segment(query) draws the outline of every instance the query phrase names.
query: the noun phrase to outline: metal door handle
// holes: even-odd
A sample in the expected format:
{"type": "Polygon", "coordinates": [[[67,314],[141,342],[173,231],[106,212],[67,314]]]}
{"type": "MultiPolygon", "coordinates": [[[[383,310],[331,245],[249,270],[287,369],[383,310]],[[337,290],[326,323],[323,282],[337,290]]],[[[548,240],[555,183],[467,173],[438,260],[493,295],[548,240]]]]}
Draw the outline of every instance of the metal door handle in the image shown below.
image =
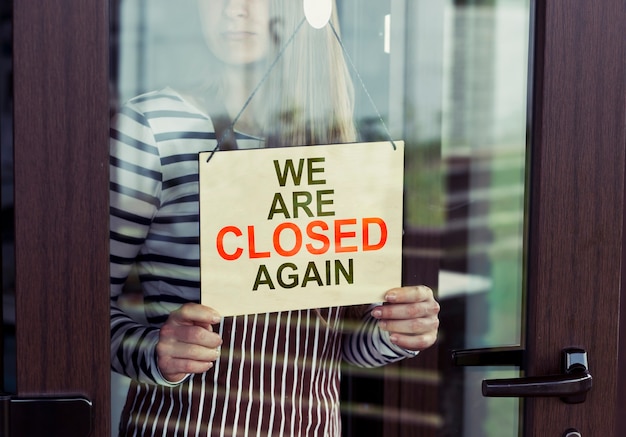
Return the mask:
{"type": "MultiPolygon", "coordinates": [[[[566,403],[580,403],[585,401],[587,392],[592,388],[592,376],[589,371],[586,351],[578,348],[567,348],[562,351],[562,374],[545,376],[484,380],[482,384],[482,390],[483,396],[490,397],[559,397],[566,403]]],[[[522,366],[524,353],[523,349],[515,347],[511,348],[479,349],[454,351],[452,356],[454,365],[458,366],[513,365],[522,366]]]]}
{"type": "Polygon", "coordinates": [[[544,376],[504,379],[484,380],[482,384],[483,396],[490,397],[559,397],[566,403],[581,403],[585,401],[587,392],[592,388],[592,376],[588,370],[587,355],[585,350],[571,348],[563,350],[563,374],[544,376]]]}
{"type": "Polygon", "coordinates": [[[592,377],[590,373],[586,371],[577,374],[505,379],[485,380],[482,384],[482,390],[483,396],[490,397],[561,397],[565,403],[580,403],[585,401],[587,392],[592,388],[592,377]]]}

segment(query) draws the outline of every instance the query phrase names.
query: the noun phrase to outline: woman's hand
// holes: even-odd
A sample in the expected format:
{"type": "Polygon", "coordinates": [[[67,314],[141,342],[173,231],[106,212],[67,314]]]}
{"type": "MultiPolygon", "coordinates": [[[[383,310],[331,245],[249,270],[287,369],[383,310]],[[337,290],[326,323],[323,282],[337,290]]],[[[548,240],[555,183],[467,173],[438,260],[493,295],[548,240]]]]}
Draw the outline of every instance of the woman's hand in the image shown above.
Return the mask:
{"type": "Polygon", "coordinates": [[[408,350],[421,351],[433,345],[436,341],[439,324],[438,314],[440,309],[438,302],[434,298],[432,290],[424,285],[390,289],[385,295],[385,304],[372,309],[372,316],[379,320],[380,327],[389,332],[391,341],[398,346],[408,350]]]}
{"type": "Polygon", "coordinates": [[[204,372],[213,367],[213,362],[218,359],[222,342],[221,337],[213,330],[212,325],[219,323],[221,318],[217,312],[209,307],[194,303],[187,303],[177,310],[172,312],[160,330],[160,337],[156,347],[158,367],[163,377],[172,383],[182,380],[187,374],[204,372]]]}

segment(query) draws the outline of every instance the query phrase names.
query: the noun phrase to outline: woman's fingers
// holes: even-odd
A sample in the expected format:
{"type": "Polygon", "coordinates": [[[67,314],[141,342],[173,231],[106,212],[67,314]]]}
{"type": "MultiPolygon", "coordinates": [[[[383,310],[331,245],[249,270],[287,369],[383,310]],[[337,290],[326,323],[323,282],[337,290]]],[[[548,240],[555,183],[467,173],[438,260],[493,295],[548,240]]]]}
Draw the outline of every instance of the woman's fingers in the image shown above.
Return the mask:
{"type": "Polygon", "coordinates": [[[220,322],[221,318],[218,312],[211,308],[197,303],[186,303],[178,309],[170,314],[166,323],[171,323],[179,325],[196,325],[208,328],[212,325],[220,322]]]}
{"type": "Polygon", "coordinates": [[[432,346],[436,340],[439,326],[438,314],[440,310],[440,306],[434,298],[432,290],[425,286],[419,286],[403,287],[390,290],[386,293],[386,304],[373,309],[372,315],[379,320],[380,328],[389,332],[391,341],[398,346],[411,350],[422,350],[432,346]]]}
{"type": "Polygon", "coordinates": [[[213,330],[212,325],[218,323],[221,319],[218,313],[211,308],[197,304],[189,303],[171,313],[166,322],[160,329],[159,340],[156,347],[157,361],[161,373],[167,380],[174,382],[183,379],[188,373],[200,373],[208,370],[213,366],[213,362],[219,358],[219,349],[222,343],[221,337],[213,330]]]}

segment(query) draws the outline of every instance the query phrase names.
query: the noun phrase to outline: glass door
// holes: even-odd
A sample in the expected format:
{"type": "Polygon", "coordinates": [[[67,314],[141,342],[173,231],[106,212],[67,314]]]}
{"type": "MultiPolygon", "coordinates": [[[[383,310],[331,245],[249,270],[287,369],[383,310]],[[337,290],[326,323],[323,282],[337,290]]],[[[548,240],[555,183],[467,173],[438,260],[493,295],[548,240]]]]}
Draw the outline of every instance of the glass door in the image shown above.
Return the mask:
{"type": "MultiPolygon", "coordinates": [[[[404,363],[377,369],[344,368],[342,412],[344,435],[400,435],[405,429],[430,435],[489,436],[518,435],[520,402],[516,399],[494,401],[481,397],[479,384],[482,378],[519,375],[520,360],[500,369],[453,368],[448,364],[451,350],[505,346],[522,347],[524,258],[529,66],[531,49],[531,5],[529,1],[429,2],[398,0],[365,2],[344,0],[333,4],[337,19],[334,39],[349,75],[354,97],[355,141],[405,141],[403,284],[425,284],[435,289],[442,308],[439,345],[404,363]]],[[[202,4],[173,5],[166,1],[116,3],[113,9],[113,100],[116,110],[131,98],[158,90],[182,90],[183,96],[197,92],[218,65],[205,42],[207,21],[202,4]]],[[[113,373],[113,416],[120,414],[126,397],[128,380],[113,373]]],[[[219,2],[225,14],[247,14],[255,8],[255,2],[219,2]]],[[[141,308],[141,296],[128,287],[125,295],[130,308],[141,308]]],[[[282,67],[279,53],[276,70],[272,64],[258,82],[270,82],[282,67]]],[[[282,37],[289,57],[289,35],[282,37]]],[[[296,45],[300,34],[294,32],[296,45]]]]}
{"type": "MultiPolygon", "coordinates": [[[[444,96],[442,160],[446,169],[446,219],[442,249],[443,256],[440,273],[440,295],[445,306],[447,294],[452,308],[448,322],[450,327],[441,329],[444,338],[454,339],[445,350],[507,348],[512,352],[523,346],[524,302],[524,272],[526,199],[526,175],[532,170],[527,168],[529,111],[529,63],[531,59],[531,3],[526,1],[488,1],[484,2],[455,2],[446,13],[448,30],[444,96]]],[[[488,436],[518,436],[520,428],[519,413],[521,405],[519,399],[490,399],[482,396],[480,384],[483,379],[519,376],[521,361],[512,360],[501,367],[451,367],[441,378],[457,381],[454,389],[448,389],[444,402],[451,412],[439,435],[488,436]]]]}
{"type": "MultiPolygon", "coordinates": [[[[620,298],[623,275],[624,156],[626,129],[623,1],[606,0],[600,9],[595,2],[539,1],[430,2],[393,0],[388,2],[340,2],[335,6],[355,95],[355,121],[360,140],[405,140],[403,283],[425,283],[435,290],[441,305],[439,343],[415,357],[377,370],[343,368],[342,407],[343,435],[427,436],[533,436],[622,435],[625,426],[619,412],[623,395],[618,350],[624,350],[620,298]],[[561,374],[561,350],[573,347],[586,350],[594,385],[582,403],[568,404],[559,398],[490,398],[480,395],[482,380],[561,374]],[[456,362],[450,360],[453,350],[464,351],[456,362]]],[[[3,235],[15,233],[15,266],[3,252],[3,302],[15,305],[15,317],[5,311],[3,331],[5,353],[3,409],[23,398],[82,397],[91,402],[85,435],[114,436],[129,382],[112,375],[112,400],[109,404],[108,181],[107,175],[109,114],[131,97],[160,87],[193,84],[205,67],[206,57],[193,55],[206,50],[195,5],[162,1],[90,2],[79,0],[39,2],[24,0],[10,5],[14,40],[2,48],[11,47],[12,62],[3,62],[3,78],[15,106],[3,114],[14,128],[14,140],[6,142],[6,118],[2,121],[3,202],[14,201],[14,228],[3,221],[3,235]],[[13,155],[13,178],[3,165],[13,155]]],[[[142,311],[138,297],[128,288],[128,309],[142,311]]],[[[29,414],[27,422],[12,421],[12,426],[39,424],[29,414]]]]}

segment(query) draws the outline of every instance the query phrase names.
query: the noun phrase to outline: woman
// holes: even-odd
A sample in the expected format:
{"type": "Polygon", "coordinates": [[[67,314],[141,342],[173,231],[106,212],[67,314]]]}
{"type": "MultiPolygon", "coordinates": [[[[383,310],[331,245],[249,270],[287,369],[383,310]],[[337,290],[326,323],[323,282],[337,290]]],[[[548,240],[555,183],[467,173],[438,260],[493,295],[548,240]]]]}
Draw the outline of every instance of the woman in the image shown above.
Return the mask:
{"type": "Polygon", "coordinates": [[[115,117],[111,138],[111,265],[112,369],[133,378],[120,424],[120,435],[246,435],[337,436],[341,434],[339,403],[340,360],[344,359],[359,366],[379,366],[411,356],[435,343],[439,308],[428,287],[401,287],[386,292],[387,305],[375,305],[359,314],[353,329],[345,329],[348,310],[341,307],[222,318],[214,309],[199,304],[198,194],[198,153],[218,147],[247,148],[351,142],[357,138],[352,123],[352,87],[335,31],[338,22],[317,31],[303,22],[302,0],[198,0],[207,44],[215,61],[202,90],[185,93],[168,88],[132,99],[115,117]],[[136,321],[124,311],[118,301],[134,263],[137,267],[144,298],[145,321],[136,321]],[[215,133],[220,118],[236,129],[235,143],[226,144],[224,132],[215,133]]]}

